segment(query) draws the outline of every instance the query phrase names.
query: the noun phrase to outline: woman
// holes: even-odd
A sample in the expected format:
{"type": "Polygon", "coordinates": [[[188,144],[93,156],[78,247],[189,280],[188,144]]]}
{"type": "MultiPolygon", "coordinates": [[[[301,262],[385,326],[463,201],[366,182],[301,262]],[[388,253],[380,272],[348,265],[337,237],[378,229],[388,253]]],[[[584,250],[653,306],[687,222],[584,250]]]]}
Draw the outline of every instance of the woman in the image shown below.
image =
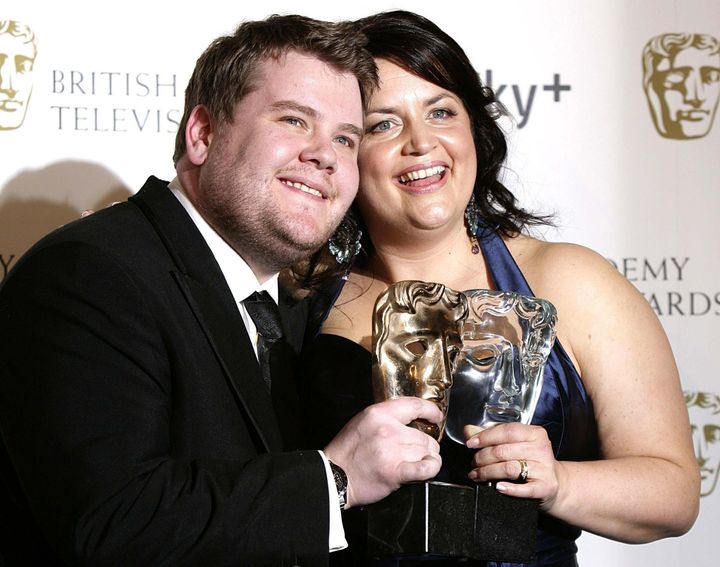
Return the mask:
{"type": "MultiPolygon", "coordinates": [[[[660,323],[643,297],[598,254],[575,245],[544,242],[521,233],[529,226],[546,220],[521,210],[497,177],[506,153],[506,142],[496,120],[502,109],[490,89],[484,88],[462,49],[430,21],[409,12],[387,12],[359,20],[380,71],[381,86],[370,100],[359,157],[361,182],[354,212],[364,233],[363,249],[342,284],[336,279],[317,296],[334,299],[333,309],[319,308],[320,333],[307,345],[305,383],[313,442],[325,442],[353,415],[372,401],[370,386],[370,348],[373,305],[378,295],[392,283],[410,278],[442,283],[456,290],[486,288],[514,291],[548,299],[558,309],[557,342],[547,366],[542,393],[532,425],[506,424],[478,432],[466,442],[475,452],[465,461],[443,448],[444,464],[451,477],[459,470],[474,482],[497,481],[497,490],[511,496],[538,499],[541,511],[536,565],[576,565],[574,541],[583,529],[619,541],[639,543],[684,533],[692,526],[698,512],[699,477],[675,361],[660,323]],[[507,482],[520,476],[523,459],[527,464],[527,483],[507,482]]],[[[355,251],[352,223],[343,223],[329,247],[337,259],[345,262],[355,251]]],[[[350,553],[359,552],[350,527],[350,553]]],[[[327,273],[305,281],[328,281],[327,273]]]]}

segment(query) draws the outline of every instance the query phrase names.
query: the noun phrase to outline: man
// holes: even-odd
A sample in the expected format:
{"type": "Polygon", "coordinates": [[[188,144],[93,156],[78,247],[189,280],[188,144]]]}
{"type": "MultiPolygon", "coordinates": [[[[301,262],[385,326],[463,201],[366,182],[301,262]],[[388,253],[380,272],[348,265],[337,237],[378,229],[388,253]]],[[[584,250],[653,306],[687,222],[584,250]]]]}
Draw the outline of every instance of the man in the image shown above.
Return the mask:
{"type": "MultiPolygon", "coordinates": [[[[234,35],[215,40],[198,61],[186,92],[186,106],[175,146],[176,178],[169,184],[152,177],[135,197],[57,231],[31,249],[6,279],[0,292],[0,353],[4,366],[0,389],[0,429],[10,459],[2,467],[19,518],[32,519],[48,545],[41,563],[52,564],[51,555],[72,564],[173,565],[323,565],[338,538],[330,532],[330,517],[339,519],[341,506],[359,506],[383,498],[402,483],[432,477],[439,468],[438,445],[429,437],[403,425],[417,418],[439,421],[442,417],[432,403],[407,398],[379,404],[360,414],[321,451],[281,452],[296,445],[292,376],[277,372],[277,351],[265,347],[267,316],[254,318],[248,298],[261,289],[277,296],[277,272],[304,257],[326,241],[354,197],[358,183],[356,156],[362,128],[362,98],[374,81],[374,66],[361,47],[364,40],[347,27],[294,16],[273,16],[266,21],[242,23],[234,35]]],[[[287,356],[297,352],[304,327],[304,305],[290,303],[281,293],[278,342],[287,356]]],[[[8,558],[29,562],[17,542],[28,536],[24,526],[5,540],[15,544],[8,558]]]]}
{"type": "Polygon", "coordinates": [[[37,52],[36,39],[32,30],[20,22],[9,20],[4,21],[0,20],[0,130],[10,130],[19,128],[24,121],[32,89],[32,71],[37,52]]]}
{"type": "Polygon", "coordinates": [[[643,83],[654,123],[658,132],[664,137],[675,139],[690,139],[704,137],[712,127],[720,97],[720,41],[707,34],[691,34],[667,33],[655,37],[646,44],[643,53],[643,83]]]}

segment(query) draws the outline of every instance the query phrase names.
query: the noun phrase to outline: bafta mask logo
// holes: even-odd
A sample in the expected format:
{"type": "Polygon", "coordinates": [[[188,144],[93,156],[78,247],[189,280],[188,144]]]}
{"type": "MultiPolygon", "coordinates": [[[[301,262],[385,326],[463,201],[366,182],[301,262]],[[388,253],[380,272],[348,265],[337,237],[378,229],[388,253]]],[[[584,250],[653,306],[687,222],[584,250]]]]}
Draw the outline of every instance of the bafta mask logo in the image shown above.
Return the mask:
{"type": "Polygon", "coordinates": [[[720,470],[720,396],[707,392],[684,391],[685,401],[688,408],[695,451],[701,474],[701,496],[708,496],[715,490],[720,470]]]}
{"type": "Polygon", "coordinates": [[[720,43],[716,37],[706,34],[665,33],[652,38],[643,49],[643,83],[654,124],[659,134],[664,137],[679,140],[705,137],[711,130],[720,98],[720,43]]]}
{"type": "Polygon", "coordinates": [[[30,28],[20,22],[11,20],[0,20],[0,130],[13,130],[19,128],[24,122],[32,90],[32,73],[37,51],[37,42],[34,34],[30,28]]]}
{"type": "MultiPolygon", "coordinates": [[[[447,417],[449,390],[452,385],[452,369],[454,359],[460,351],[462,322],[467,315],[467,302],[464,295],[440,284],[420,281],[401,281],[391,286],[379,296],[376,302],[373,323],[373,385],[375,401],[379,401],[405,396],[414,396],[433,401],[447,417]]],[[[440,426],[423,421],[418,421],[410,424],[439,440],[444,433],[444,421],[440,426]]]]}

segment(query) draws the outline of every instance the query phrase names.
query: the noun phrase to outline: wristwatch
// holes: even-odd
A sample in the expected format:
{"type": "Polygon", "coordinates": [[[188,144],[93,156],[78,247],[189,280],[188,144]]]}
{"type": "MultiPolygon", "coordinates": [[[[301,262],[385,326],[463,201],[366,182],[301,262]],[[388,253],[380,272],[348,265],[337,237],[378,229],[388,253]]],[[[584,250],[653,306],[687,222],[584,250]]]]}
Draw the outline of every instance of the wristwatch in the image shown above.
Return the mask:
{"type": "Polygon", "coordinates": [[[347,493],[347,476],[344,470],[339,466],[331,461],[328,460],[333,476],[338,494],[338,499],[341,511],[345,509],[347,503],[346,499],[347,493]]]}

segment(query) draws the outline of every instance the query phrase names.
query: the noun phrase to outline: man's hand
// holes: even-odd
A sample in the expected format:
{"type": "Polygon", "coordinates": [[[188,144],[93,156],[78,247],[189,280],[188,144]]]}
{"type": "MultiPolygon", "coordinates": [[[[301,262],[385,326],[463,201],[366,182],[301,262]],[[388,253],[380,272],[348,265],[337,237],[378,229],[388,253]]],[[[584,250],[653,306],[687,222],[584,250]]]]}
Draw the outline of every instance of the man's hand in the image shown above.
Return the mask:
{"type": "Polygon", "coordinates": [[[368,504],[380,500],[405,483],[433,478],[440,470],[441,462],[438,443],[431,436],[405,425],[416,419],[423,419],[436,424],[443,420],[443,414],[433,402],[414,397],[404,397],[374,404],[353,418],[324,449],[326,457],[344,469],[348,477],[347,508],[368,504]]]}

